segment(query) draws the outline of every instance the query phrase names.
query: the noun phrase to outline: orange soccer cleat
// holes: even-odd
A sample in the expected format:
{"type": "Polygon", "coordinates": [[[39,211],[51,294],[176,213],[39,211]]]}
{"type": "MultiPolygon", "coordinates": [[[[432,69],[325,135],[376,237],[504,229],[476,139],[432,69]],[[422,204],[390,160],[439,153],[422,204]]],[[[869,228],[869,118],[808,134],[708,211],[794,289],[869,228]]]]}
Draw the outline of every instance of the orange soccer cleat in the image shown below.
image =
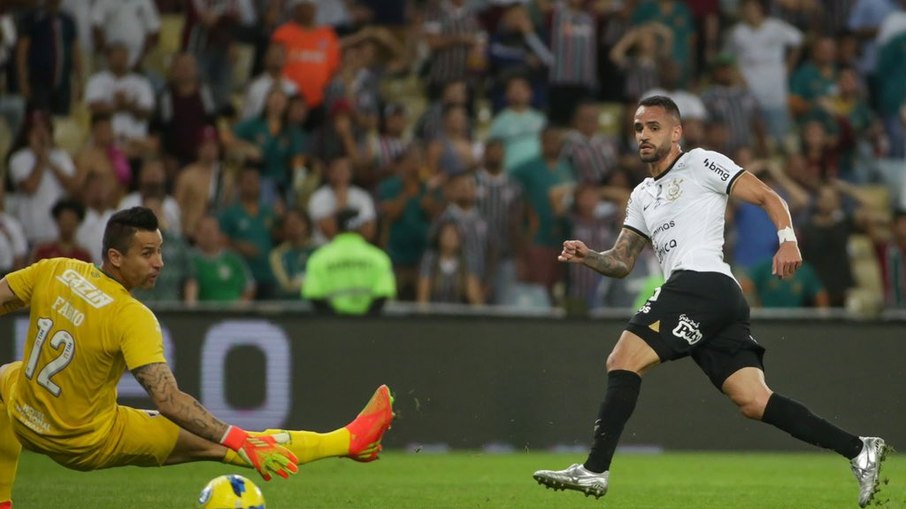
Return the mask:
{"type": "Polygon", "coordinates": [[[378,454],[382,451],[381,441],[384,434],[391,426],[394,415],[392,406],[393,398],[387,385],[381,385],[375,392],[365,407],[352,422],[345,427],[350,432],[350,443],[347,457],[360,462],[369,462],[378,459],[378,454]]]}

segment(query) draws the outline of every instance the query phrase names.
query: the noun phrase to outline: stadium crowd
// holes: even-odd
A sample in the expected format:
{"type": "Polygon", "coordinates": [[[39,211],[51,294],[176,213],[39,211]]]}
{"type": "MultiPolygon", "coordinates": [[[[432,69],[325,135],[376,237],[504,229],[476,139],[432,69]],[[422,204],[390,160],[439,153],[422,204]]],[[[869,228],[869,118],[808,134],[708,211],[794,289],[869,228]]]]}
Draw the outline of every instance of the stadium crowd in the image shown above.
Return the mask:
{"type": "Polygon", "coordinates": [[[144,301],[240,301],[302,298],[309,255],[350,228],[390,256],[398,300],[591,309],[633,307],[662,281],[654,254],[647,248],[629,278],[612,281],[584,268],[556,262],[563,240],[577,237],[596,250],[609,249],[619,231],[630,190],[646,176],[630,129],[637,100],[652,95],[668,95],[678,104],[684,120],[684,147],[721,151],[777,189],[790,205],[805,263],[794,279],[783,281],[771,276],[771,258],[778,246],[773,224],[760,208],[735,202],[728,211],[726,255],[754,304],[767,307],[906,307],[906,140],[906,0],[183,0],[9,0],[0,4],[0,276],[44,257],[67,256],[100,262],[103,225],[116,210],[141,204],[153,209],[161,219],[166,267],[154,290],[138,294],[144,301]]]}

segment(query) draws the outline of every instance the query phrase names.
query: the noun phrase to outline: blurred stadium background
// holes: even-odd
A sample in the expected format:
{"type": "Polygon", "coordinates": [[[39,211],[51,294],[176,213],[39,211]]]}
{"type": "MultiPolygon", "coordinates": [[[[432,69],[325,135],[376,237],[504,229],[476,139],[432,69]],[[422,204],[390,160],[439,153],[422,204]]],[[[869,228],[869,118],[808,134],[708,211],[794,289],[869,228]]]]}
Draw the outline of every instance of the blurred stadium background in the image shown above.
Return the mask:
{"type": "MultiPolygon", "coordinates": [[[[777,243],[773,227],[760,210],[733,202],[728,210],[726,256],[751,299],[757,339],[768,346],[767,369],[773,384],[849,429],[902,442],[902,343],[906,302],[906,158],[906,4],[883,0],[567,0],[384,0],[307,1],[285,0],[9,0],[0,4],[0,275],[52,255],[99,261],[100,233],[113,211],[142,203],[159,211],[166,240],[164,274],[155,291],[138,295],[159,315],[179,383],[220,416],[243,426],[329,428],[342,423],[375,385],[386,382],[397,392],[400,420],[386,439],[390,450],[582,451],[604,386],[603,361],[625,321],[662,279],[648,249],[630,279],[613,281],[555,263],[558,247],[565,238],[581,238],[598,250],[609,247],[619,230],[629,190],[644,177],[629,127],[636,100],[655,93],[670,95],[680,106],[686,126],[684,146],[720,150],[767,181],[789,201],[806,264],[795,280],[778,283],[766,269],[777,243]],[[320,316],[304,295],[308,257],[338,234],[337,213],[346,207],[358,212],[352,229],[391,258],[396,291],[376,317],[342,319],[320,316]],[[253,368],[239,372],[237,358],[253,368]]],[[[626,451],[729,450],[802,450],[792,439],[740,419],[689,362],[666,367],[650,376],[625,441],[626,451]]],[[[25,316],[0,317],[0,361],[21,357],[25,316]]],[[[123,403],[149,404],[127,376],[120,387],[123,403]]],[[[531,507],[515,501],[486,507],[531,507]]],[[[321,507],[363,507],[333,501],[321,507]]],[[[810,507],[780,502],[769,507],[810,507]]]]}

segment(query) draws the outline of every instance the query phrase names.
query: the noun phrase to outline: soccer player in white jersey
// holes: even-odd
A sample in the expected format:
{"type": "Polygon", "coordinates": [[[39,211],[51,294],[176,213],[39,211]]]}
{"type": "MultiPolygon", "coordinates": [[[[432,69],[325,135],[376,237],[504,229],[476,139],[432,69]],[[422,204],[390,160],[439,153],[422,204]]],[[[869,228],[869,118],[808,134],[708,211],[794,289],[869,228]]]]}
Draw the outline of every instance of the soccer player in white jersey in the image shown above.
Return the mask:
{"type": "Polygon", "coordinates": [[[879,471],[888,447],[881,438],[854,436],[814,414],[804,405],[771,390],[764,381],[763,349],[750,334],[749,306],[722,255],[725,210],[729,196],[763,207],[777,228],[780,244],[773,261],[773,273],[782,278],[791,277],[802,263],[786,202],[765,184],[720,153],[697,149],[684,153],[680,145],[683,131],[679,110],[671,99],[658,95],[641,101],[634,118],[634,130],[641,160],[647,164],[651,175],[635,188],[630,198],[623,228],[612,249],[597,253],[578,240],[565,241],[559,261],[582,264],[606,276],[625,278],[645,244],[651,242],[666,279],[630,321],[607,360],[608,386],[594,429],[594,442],[586,462],[558,471],[542,470],[533,474],[538,483],[554,489],[569,489],[600,497],[607,492],[610,464],[621,434],[636,405],[643,374],[662,362],[691,356],[712,382],[749,418],[766,422],[805,442],[834,451],[849,459],[860,488],[859,505],[866,508],[879,488],[879,471]]]}

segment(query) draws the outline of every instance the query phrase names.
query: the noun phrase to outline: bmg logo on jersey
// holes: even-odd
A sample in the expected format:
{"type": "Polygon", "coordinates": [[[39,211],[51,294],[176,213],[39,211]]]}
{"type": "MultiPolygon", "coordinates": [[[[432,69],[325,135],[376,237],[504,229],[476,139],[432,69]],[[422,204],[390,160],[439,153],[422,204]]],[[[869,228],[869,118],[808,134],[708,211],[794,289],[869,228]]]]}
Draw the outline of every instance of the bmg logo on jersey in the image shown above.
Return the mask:
{"type": "Polygon", "coordinates": [[[672,250],[678,246],[678,242],[674,239],[670,239],[660,243],[655,243],[653,247],[654,247],[656,256],[659,262],[662,261],[664,256],[672,250]]]}
{"type": "Polygon", "coordinates": [[[725,169],[721,166],[717,164],[709,159],[705,159],[703,162],[704,166],[709,169],[720,177],[721,181],[726,182],[730,177],[730,172],[725,169]]]}
{"type": "Polygon", "coordinates": [[[672,331],[675,336],[685,340],[691,345],[694,345],[702,339],[703,335],[699,328],[700,327],[700,323],[693,320],[684,314],[680,314],[677,326],[672,331]]]}

